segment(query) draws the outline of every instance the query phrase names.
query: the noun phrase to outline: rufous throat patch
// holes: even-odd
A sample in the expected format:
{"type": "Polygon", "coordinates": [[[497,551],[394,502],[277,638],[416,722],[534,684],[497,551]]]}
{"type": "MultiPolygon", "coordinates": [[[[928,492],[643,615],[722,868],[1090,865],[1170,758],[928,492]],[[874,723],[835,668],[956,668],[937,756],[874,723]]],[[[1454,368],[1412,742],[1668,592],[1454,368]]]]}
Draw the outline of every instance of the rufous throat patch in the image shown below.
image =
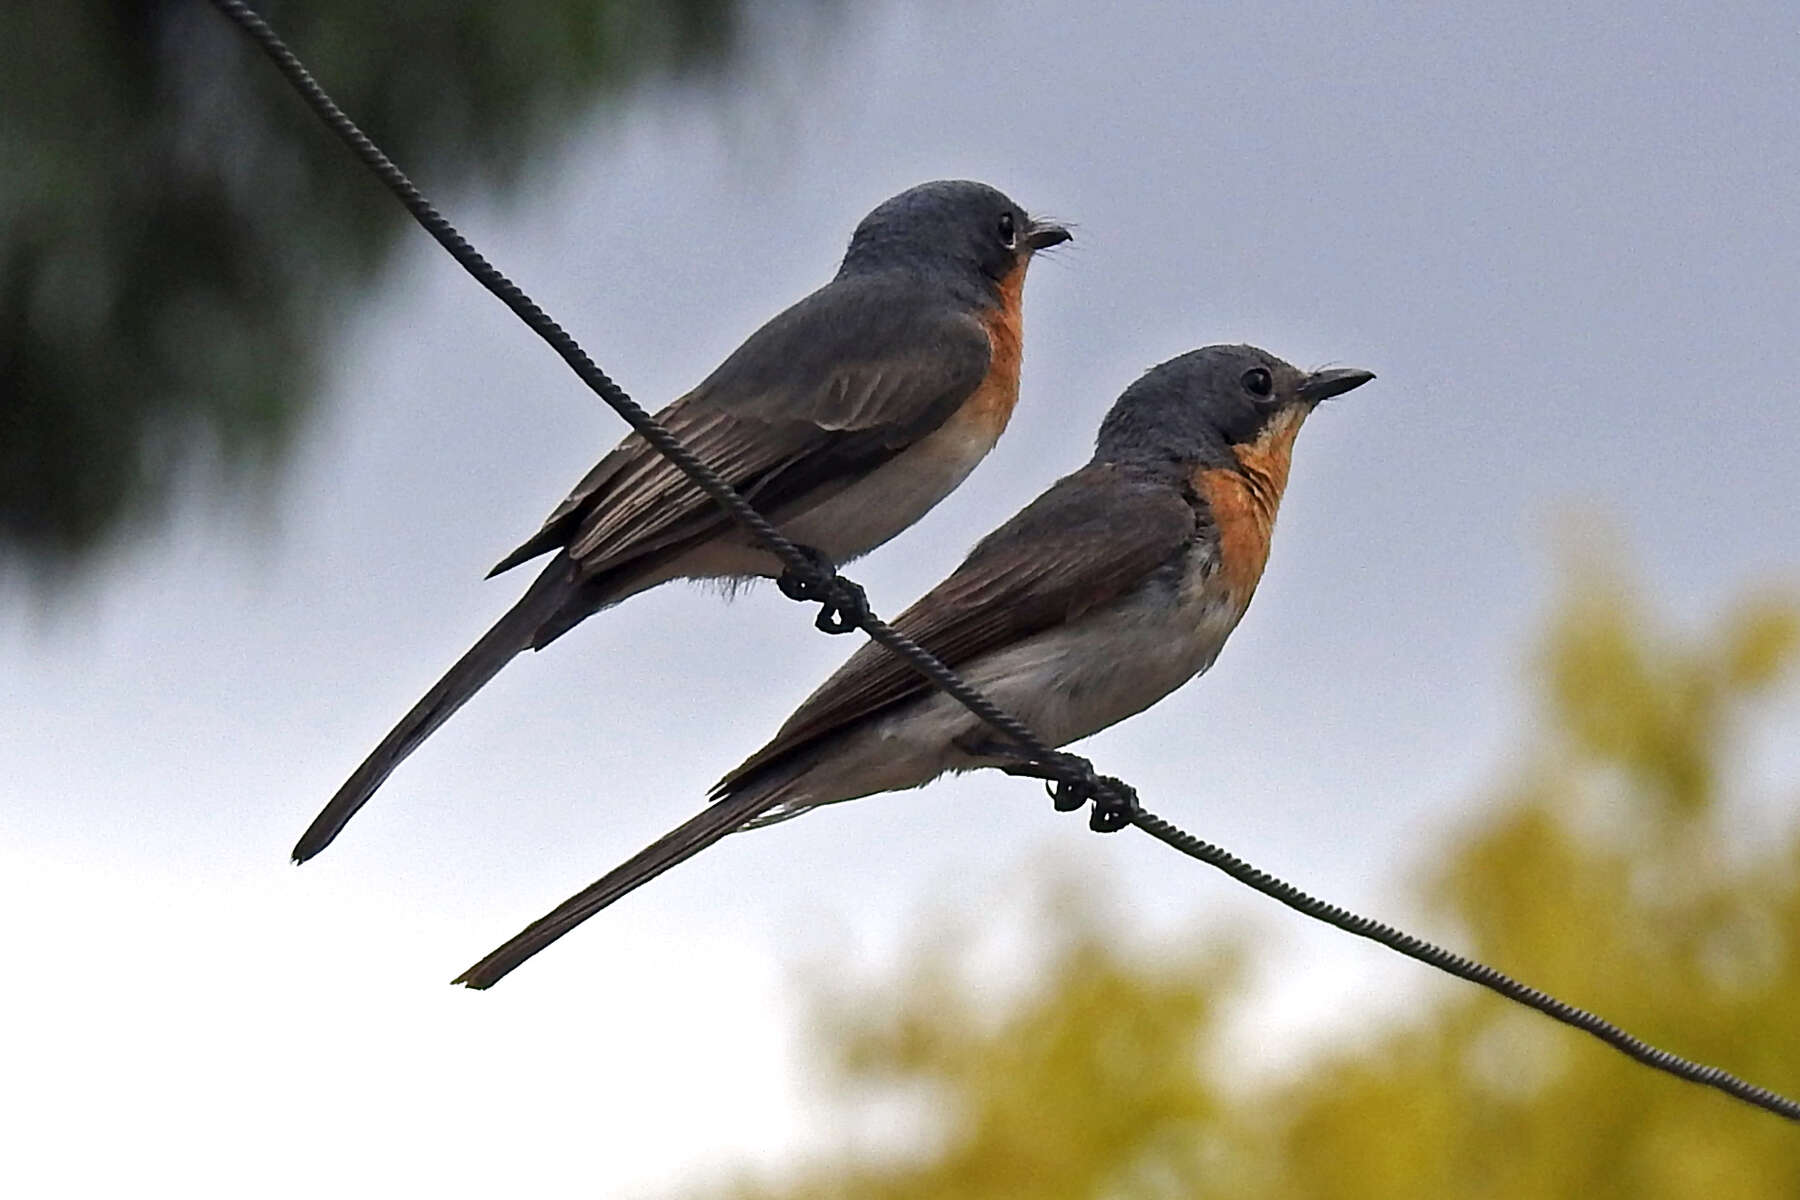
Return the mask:
{"type": "Polygon", "coordinates": [[[1248,606],[1266,564],[1279,504],[1288,479],[1293,442],[1307,412],[1296,405],[1273,416],[1255,441],[1231,447],[1238,466],[1203,468],[1195,473],[1193,482],[1210,507],[1220,536],[1220,564],[1225,584],[1240,610],[1248,606]]]}

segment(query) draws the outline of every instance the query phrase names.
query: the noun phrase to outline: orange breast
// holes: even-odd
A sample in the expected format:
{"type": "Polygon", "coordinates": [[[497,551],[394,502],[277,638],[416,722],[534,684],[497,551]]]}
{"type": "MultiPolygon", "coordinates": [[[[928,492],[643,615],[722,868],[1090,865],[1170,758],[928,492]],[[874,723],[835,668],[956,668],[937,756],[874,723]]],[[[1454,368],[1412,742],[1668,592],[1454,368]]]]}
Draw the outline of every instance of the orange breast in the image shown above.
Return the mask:
{"type": "Polygon", "coordinates": [[[1305,415],[1302,409],[1290,409],[1273,418],[1254,442],[1233,447],[1237,467],[1203,468],[1194,473],[1193,483],[1210,508],[1219,532],[1220,572],[1236,606],[1247,608],[1267,561],[1279,503],[1288,478],[1293,442],[1305,415]]]}
{"type": "Polygon", "coordinates": [[[1027,270],[1022,262],[1000,282],[1000,307],[985,311],[980,318],[990,340],[991,356],[986,377],[963,409],[963,416],[996,439],[1005,428],[1017,403],[1022,352],[1022,291],[1027,270]]]}

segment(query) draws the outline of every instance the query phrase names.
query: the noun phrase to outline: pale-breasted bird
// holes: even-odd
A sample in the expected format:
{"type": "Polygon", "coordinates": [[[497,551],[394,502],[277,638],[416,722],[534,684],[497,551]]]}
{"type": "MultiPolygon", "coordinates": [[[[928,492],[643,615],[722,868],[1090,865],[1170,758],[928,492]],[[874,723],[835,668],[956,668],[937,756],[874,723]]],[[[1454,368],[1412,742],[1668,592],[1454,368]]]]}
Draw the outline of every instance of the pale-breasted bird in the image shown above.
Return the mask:
{"type": "MultiPolygon", "coordinates": [[[[1033,253],[1069,239],[1064,226],[1031,218],[1001,191],[974,181],[940,181],[919,185],[884,202],[858,224],[835,279],[763,325],[699,385],[656,415],[798,545],[833,563],[847,562],[879,546],[915,522],[959,485],[999,439],[1017,402],[1022,333],[1020,296],[1033,253]]],[[[490,575],[549,553],[552,559],[520,599],[399,722],[330,800],[292,850],[297,863],[322,851],[397,766],[510,660],[526,649],[541,649],[588,616],[668,580],[778,577],[784,565],[635,432],[602,459],[530,539],[502,560],[490,575]]]]}

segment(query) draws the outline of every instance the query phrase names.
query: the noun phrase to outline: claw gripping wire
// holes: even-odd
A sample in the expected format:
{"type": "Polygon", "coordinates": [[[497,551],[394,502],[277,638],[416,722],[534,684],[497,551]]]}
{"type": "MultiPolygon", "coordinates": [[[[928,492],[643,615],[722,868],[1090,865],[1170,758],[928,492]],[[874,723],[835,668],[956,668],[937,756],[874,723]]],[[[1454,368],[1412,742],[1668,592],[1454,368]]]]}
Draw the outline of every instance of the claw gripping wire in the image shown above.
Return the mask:
{"type": "Polygon", "coordinates": [[[847,633],[862,627],[872,616],[864,589],[858,584],[840,575],[828,557],[812,547],[796,546],[797,551],[811,563],[808,572],[798,572],[789,567],[777,578],[777,586],[784,596],[799,602],[817,602],[822,606],[813,623],[822,632],[833,635],[847,633]]]}

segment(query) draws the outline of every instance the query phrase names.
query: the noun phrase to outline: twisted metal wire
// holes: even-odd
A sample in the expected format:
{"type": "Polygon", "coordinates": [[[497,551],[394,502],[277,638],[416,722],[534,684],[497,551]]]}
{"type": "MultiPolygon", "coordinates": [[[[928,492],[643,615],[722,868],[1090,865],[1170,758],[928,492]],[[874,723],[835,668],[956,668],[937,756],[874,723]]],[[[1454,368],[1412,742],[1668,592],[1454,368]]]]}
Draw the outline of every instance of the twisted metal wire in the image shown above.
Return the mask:
{"type": "Polygon", "coordinates": [[[1716,1067],[1701,1064],[1653,1046],[1594,1013],[1565,1002],[1504,973],[1398,929],[1317,898],[1148,812],[1140,812],[1131,820],[1134,825],[1173,848],[1224,873],[1304,915],[1376,943],[1422,963],[1478,985],[1597,1038],[1642,1064],[1686,1080],[1711,1087],[1789,1120],[1800,1121],[1800,1103],[1716,1067]]]}
{"type": "Polygon", "coordinates": [[[1654,1047],[1594,1013],[1566,1003],[1505,974],[1388,925],[1321,900],[1140,808],[1134,790],[1116,778],[1095,774],[1085,759],[1053,749],[919,644],[870,612],[859,587],[788,539],[724,479],[610,379],[563,328],[467,242],[384,153],[341,110],[263,18],[241,0],[210,0],[214,7],[245,31],[263,50],[311,108],[404,205],[453,258],[551,346],[583,382],[738,522],[755,534],[788,568],[781,591],[795,599],[822,603],[816,624],[827,633],[861,629],[1022,750],[1030,761],[1011,770],[1054,781],[1059,810],[1094,801],[1093,828],[1108,831],[1130,825],[1305,915],[1485,988],[1598,1039],[1646,1066],[1714,1089],[1786,1119],[1800,1122],[1800,1103],[1729,1073],[1654,1047]]]}

